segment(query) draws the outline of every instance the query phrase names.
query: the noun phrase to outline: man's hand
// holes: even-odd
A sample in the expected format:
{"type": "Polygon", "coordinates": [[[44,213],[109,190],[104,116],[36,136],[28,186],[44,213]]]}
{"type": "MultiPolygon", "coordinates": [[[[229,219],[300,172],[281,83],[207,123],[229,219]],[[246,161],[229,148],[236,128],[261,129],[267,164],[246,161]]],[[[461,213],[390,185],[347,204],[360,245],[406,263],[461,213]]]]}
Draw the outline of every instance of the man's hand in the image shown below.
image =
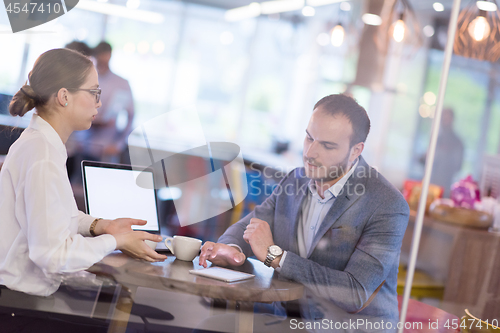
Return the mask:
{"type": "Polygon", "coordinates": [[[254,254],[260,261],[264,262],[267,256],[267,251],[269,247],[274,244],[272,233],[269,224],[265,221],[256,218],[252,218],[247,226],[245,231],[243,235],[243,239],[250,245],[254,254]]]}
{"type": "Polygon", "coordinates": [[[116,249],[120,250],[130,256],[134,258],[146,260],[152,262],[160,261],[164,261],[167,257],[167,256],[159,254],[150,248],[143,240],[150,240],[156,242],[162,241],[162,237],[158,235],[151,234],[147,232],[141,231],[129,231],[131,232],[121,233],[116,235],[112,235],[116,238],[117,245],[116,249]]]}
{"type": "Polygon", "coordinates": [[[199,265],[200,265],[206,268],[207,266],[206,260],[210,260],[213,264],[221,266],[229,266],[227,265],[239,266],[244,263],[246,258],[245,254],[241,253],[237,248],[224,244],[220,243],[206,242],[201,249],[201,253],[199,257],[199,265]]]}
{"type": "Polygon", "coordinates": [[[114,220],[107,220],[103,219],[98,221],[95,228],[95,234],[97,235],[108,234],[115,235],[132,231],[132,225],[145,225],[148,221],[138,219],[124,218],[119,218],[114,220]]]}

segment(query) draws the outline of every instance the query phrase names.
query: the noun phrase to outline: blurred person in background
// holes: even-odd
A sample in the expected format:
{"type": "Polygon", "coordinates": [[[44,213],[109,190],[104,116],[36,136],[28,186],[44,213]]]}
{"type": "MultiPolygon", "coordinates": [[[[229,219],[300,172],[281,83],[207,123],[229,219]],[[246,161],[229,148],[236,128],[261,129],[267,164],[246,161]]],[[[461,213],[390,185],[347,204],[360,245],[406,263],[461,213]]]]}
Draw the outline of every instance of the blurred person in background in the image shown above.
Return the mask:
{"type": "Polygon", "coordinates": [[[435,159],[431,178],[431,182],[440,186],[444,187],[444,196],[449,197],[452,184],[456,175],[461,169],[463,161],[464,147],[462,141],[455,132],[453,127],[454,119],[454,111],[450,108],[444,108],[442,116],[441,127],[437,142],[435,159]]]}
{"type": "Polygon", "coordinates": [[[73,50],[79,52],[85,56],[89,58],[92,56],[92,48],[89,47],[86,43],[78,41],[75,40],[65,45],[65,48],[73,50]]]}
{"type": "MultiPolygon", "coordinates": [[[[462,141],[455,132],[453,127],[454,119],[454,111],[450,108],[444,108],[442,115],[441,126],[437,142],[435,156],[430,183],[443,187],[444,191],[442,196],[448,198],[450,195],[450,190],[456,175],[461,169],[463,161],[464,147],[462,141]]],[[[421,163],[425,164],[426,155],[421,158],[421,163]]]]}
{"type": "Polygon", "coordinates": [[[102,161],[130,163],[124,153],[127,149],[127,138],[131,131],[134,115],[134,104],[131,89],[128,81],[115,74],[110,70],[109,65],[112,53],[112,48],[110,44],[103,41],[96,46],[93,50],[93,56],[95,59],[96,68],[99,75],[100,86],[103,92],[102,97],[102,105],[92,127],[86,134],[86,143],[83,148],[83,154],[84,158],[102,161]],[[126,122],[119,121],[126,115],[126,122]]]}

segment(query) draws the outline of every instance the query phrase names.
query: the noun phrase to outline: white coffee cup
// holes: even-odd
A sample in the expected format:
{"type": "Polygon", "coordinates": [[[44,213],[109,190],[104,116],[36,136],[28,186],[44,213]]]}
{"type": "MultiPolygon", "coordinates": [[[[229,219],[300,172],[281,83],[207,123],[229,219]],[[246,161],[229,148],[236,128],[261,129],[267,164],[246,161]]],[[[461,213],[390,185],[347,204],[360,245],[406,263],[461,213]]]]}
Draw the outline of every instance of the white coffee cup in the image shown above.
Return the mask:
{"type": "Polygon", "coordinates": [[[170,251],[175,255],[177,259],[187,261],[192,261],[199,253],[202,242],[200,239],[182,236],[175,236],[173,238],[168,236],[165,240],[165,244],[170,251]]]}
{"type": "Polygon", "coordinates": [[[157,242],[156,242],[149,240],[144,240],[145,243],[153,250],[155,250],[157,245],[157,242]]]}

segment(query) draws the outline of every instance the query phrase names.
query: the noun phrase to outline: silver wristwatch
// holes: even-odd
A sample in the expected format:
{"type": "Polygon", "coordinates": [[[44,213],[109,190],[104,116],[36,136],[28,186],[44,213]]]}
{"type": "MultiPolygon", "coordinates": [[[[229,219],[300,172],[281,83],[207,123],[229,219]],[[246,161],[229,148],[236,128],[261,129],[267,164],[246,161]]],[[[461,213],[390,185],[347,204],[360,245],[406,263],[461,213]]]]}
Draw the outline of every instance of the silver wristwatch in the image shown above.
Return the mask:
{"type": "Polygon", "coordinates": [[[267,252],[267,256],[264,262],[265,265],[269,267],[271,266],[271,262],[277,257],[283,254],[283,251],[279,246],[275,245],[270,245],[267,252]]]}

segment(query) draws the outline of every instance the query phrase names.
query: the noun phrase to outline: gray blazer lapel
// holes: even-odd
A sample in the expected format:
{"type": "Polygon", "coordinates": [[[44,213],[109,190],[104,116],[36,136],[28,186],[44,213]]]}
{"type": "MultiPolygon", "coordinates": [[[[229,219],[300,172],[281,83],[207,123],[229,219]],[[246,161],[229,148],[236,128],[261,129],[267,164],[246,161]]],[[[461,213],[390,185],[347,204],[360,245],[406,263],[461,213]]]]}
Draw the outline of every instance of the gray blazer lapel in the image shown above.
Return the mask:
{"type": "Polygon", "coordinates": [[[346,183],[322,222],[318,231],[315,236],[311,247],[307,256],[308,258],[312,253],[321,239],[325,234],[338,220],[347,209],[354,204],[354,202],[365,192],[359,190],[360,186],[363,190],[367,179],[366,174],[368,174],[370,168],[360,155],[358,166],[352,175],[346,183]],[[366,168],[363,173],[362,168],[366,168]],[[362,175],[362,177],[358,177],[358,175],[362,175]]]}
{"type": "Polygon", "coordinates": [[[303,203],[307,195],[309,190],[308,186],[309,180],[303,173],[304,169],[299,169],[300,177],[298,180],[297,184],[299,187],[295,189],[297,194],[292,201],[292,206],[290,210],[289,209],[291,219],[293,224],[290,230],[291,234],[289,235],[290,243],[290,250],[294,253],[299,253],[298,242],[298,222],[300,217],[302,213],[302,209],[303,203]]]}

